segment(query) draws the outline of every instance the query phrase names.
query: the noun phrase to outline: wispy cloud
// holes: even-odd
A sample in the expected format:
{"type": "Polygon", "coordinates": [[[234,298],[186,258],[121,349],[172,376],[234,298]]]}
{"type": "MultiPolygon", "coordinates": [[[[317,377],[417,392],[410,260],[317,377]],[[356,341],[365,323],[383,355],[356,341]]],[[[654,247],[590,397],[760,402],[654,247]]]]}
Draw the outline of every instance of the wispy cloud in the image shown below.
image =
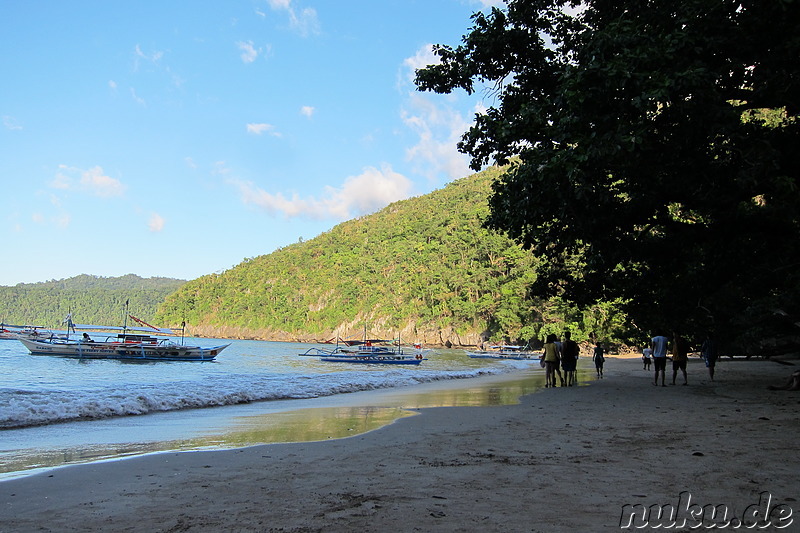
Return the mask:
{"type": "Polygon", "coordinates": [[[417,69],[423,68],[429,65],[438,64],[440,63],[440,58],[433,53],[433,44],[427,44],[420,48],[413,56],[406,58],[403,62],[405,76],[403,82],[406,83],[413,83],[417,69]]]}
{"type": "Polygon", "coordinates": [[[63,213],[53,218],[55,223],[59,228],[65,229],[68,228],[71,222],[71,215],[67,213],[63,213]]]}
{"type": "Polygon", "coordinates": [[[273,125],[265,123],[248,123],[246,127],[247,132],[256,135],[261,135],[267,133],[272,136],[277,137],[281,137],[281,133],[275,130],[273,125]]]}
{"type": "Polygon", "coordinates": [[[64,190],[79,190],[100,197],[108,197],[121,196],[124,194],[126,187],[121,181],[110,177],[104,173],[102,167],[98,166],[93,167],[87,170],[83,170],[61,164],[54,179],[51,183],[51,187],[64,190]]]}
{"type": "Polygon", "coordinates": [[[164,51],[154,51],[150,53],[145,53],[139,44],[136,44],[133,53],[133,71],[138,72],[142,64],[143,63],[158,66],[160,61],[164,55],[164,51]]]}
{"type": "Polygon", "coordinates": [[[472,124],[472,117],[468,119],[451,103],[457,101],[459,95],[436,95],[417,92],[412,86],[416,69],[438,63],[438,58],[432,54],[432,45],[424,45],[415,55],[404,60],[400,78],[401,90],[407,91],[408,96],[401,111],[401,117],[406,126],[414,132],[418,138],[417,143],[406,150],[406,158],[414,163],[414,170],[434,181],[441,172],[449,179],[456,179],[470,174],[468,157],[457,150],[457,143],[472,124]]]}
{"type": "Polygon", "coordinates": [[[259,207],[271,214],[282,214],[287,217],[307,217],[317,219],[332,218],[342,220],[374,212],[393,202],[407,198],[412,188],[411,182],[403,175],[393,171],[389,165],[385,164],[380,169],[367,166],[360,175],[347,177],[340,187],[326,187],[321,199],[312,196],[304,197],[294,194],[287,196],[282,193],[269,193],[251,182],[235,179],[226,180],[238,189],[243,203],[259,207]]]}
{"type": "Polygon", "coordinates": [[[421,95],[413,95],[401,114],[403,122],[418,136],[418,142],[406,150],[406,158],[414,163],[414,169],[433,180],[437,173],[443,173],[450,179],[456,179],[470,174],[468,158],[457,150],[457,144],[471,125],[457,110],[421,95]]]}
{"type": "Polygon", "coordinates": [[[82,172],[80,182],[82,186],[97,196],[103,197],[122,196],[126,187],[118,180],[110,177],[106,175],[100,166],[96,166],[86,171],[82,172]]]}
{"type": "Polygon", "coordinates": [[[152,63],[157,64],[161,60],[164,55],[164,51],[156,51],[149,53],[144,53],[139,44],[136,44],[134,48],[135,66],[138,69],[140,59],[152,63]]]}
{"type": "Polygon", "coordinates": [[[136,91],[134,88],[130,88],[130,93],[133,100],[138,104],[145,107],[147,105],[145,100],[137,95],[136,91]]]}
{"type": "Polygon", "coordinates": [[[258,57],[260,51],[255,48],[252,41],[243,42],[245,41],[240,41],[236,43],[238,48],[242,52],[240,56],[244,63],[251,63],[255,61],[258,57]]]}
{"type": "Polygon", "coordinates": [[[316,111],[314,107],[310,106],[302,106],[300,110],[300,113],[304,116],[308,118],[311,118],[315,112],[316,111]]]}
{"type": "Polygon", "coordinates": [[[304,37],[314,34],[320,34],[320,25],[316,10],[312,8],[295,9],[292,0],[268,0],[270,7],[276,11],[284,11],[288,16],[291,29],[304,37]]]}
{"type": "Polygon", "coordinates": [[[162,231],[165,224],[165,220],[162,216],[157,213],[152,213],[148,222],[148,227],[149,231],[157,233],[162,231]]]}
{"type": "Polygon", "coordinates": [[[2,118],[3,124],[7,129],[12,130],[21,130],[23,129],[21,125],[19,125],[15,118],[14,118],[5,114],[2,118]]]}

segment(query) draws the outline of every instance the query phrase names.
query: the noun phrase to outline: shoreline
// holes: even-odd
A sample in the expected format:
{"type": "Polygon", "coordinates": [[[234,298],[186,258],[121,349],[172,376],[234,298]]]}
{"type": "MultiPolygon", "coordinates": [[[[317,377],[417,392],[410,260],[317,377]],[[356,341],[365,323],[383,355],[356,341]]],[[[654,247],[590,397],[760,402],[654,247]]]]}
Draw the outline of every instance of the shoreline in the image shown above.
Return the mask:
{"type": "Polygon", "coordinates": [[[544,390],[523,396],[518,404],[481,407],[421,407],[417,416],[404,417],[378,429],[343,439],[253,446],[236,450],[162,453],[121,460],[64,467],[41,474],[0,481],[0,531],[213,531],[498,531],[620,530],[621,509],[626,505],[677,504],[682,493],[690,493],[696,503],[729,506],[738,517],[766,491],[774,504],[791,507],[800,521],[800,484],[795,475],[795,438],[800,427],[797,392],[766,390],[767,386],[783,383],[794,368],[763,360],[723,360],[717,366],[717,381],[710,382],[701,360],[689,360],[689,387],[653,387],[651,371],[645,372],[637,359],[607,358],[605,378],[584,386],[544,390]]]}
{"type": "Polygon", "coordinates": [[[305,442],[344,438],[380,428],[400,418],[417,414],[420,408],[514,404],[522,396],[543,387],[544,375],[538,365],[498,373],[489,373],[469,378],[437,380],[402,386],[372,389],[307,398],[258,401],[221,406],[154,412],[139,416],[132,415],[72,421],[4,430],[0,456],[0,481],[19,478],[68,466],[116,460],[158,453],[225,450],[265,444],[305,442]]]}

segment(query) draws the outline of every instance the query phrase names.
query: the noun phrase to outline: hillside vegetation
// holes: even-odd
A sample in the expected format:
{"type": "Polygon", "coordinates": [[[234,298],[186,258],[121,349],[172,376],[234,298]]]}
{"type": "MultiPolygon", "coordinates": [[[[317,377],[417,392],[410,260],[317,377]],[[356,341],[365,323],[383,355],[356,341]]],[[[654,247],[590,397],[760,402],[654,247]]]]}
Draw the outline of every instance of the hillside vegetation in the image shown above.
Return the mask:
{"type": "Polygon", "coordinates": [[[305,341],[360,337],[366,328],[370,336],[393,337],[399,333],[404,340],[439,344],[470,345],[482,340],[528,340],[569,327],[579,339],[594,335],[611,341],[621,321],[609,305],[579,313],[569,310],[557,300],[541,301],[529,295],[527,289],[536,276],[537,259],[505,236],[485,230],[481,224],[488,213],[487,201],[492,181],[503,170],[493,167],[427,195],[394,203],[375,214],[342,223],[314,239],[287,246],[268,255],[251,258],[220,274],[211,274],[189,282],[167,298],[154,320],[163,325],[177,325],[185,320],[194,334],[223,337],[305,341]]]}
{"type": "Polygon", "coordinates": [[[62,329],[62,323],[67,314],[72,311],[75,323],[110,325],[121,325],[124,318],[124,304],[128,300],[130,313],[147,321],[154,316],[157,308],[167,296],[179,288],[186,281],[176,279],[156,277],[144,278],[131,274],[120,277],[99,277],[84,274],[76,277],[31,284],[20,284],[13,286],[0,286],[0,321],[16,325],[29,324],[62,329]]]}

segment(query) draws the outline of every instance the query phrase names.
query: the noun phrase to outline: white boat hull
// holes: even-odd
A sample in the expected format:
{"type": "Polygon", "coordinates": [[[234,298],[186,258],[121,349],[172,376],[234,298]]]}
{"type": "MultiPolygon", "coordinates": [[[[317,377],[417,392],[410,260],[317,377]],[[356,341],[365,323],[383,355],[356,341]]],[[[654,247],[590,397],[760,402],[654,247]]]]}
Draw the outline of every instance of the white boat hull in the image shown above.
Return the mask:
{"type": "Polygon", "coordinates": [[[472,352],[466,351],[467,355],[471,358],[502,359],[525,360],[538,360],[541,358],[541,354],[530,352],[520,352],[510,351],[506,352],[502,351],[484,351],[472,352]]]}
{"type": "Polygon", "coordinates": [[[185,346],[169,343],[157,343],[93,342],[56,340],[50,341],[33,340],[20,338],[20,340],[33,355],[44,355],[88,359],[113,359],[147,361],[212,361],[228,344],[211,347],[185,346]]]}
{"type": "Polygon", "coordinates": [[[332,362],[350,363],[371,364],[394,364],[419,365],[424,359],[421,355],[417,356],[387,354],[383,355],[376,355],[372,354],[364,355],[354,355],[331,355],[319,357],[321,361],[332,362]]]}
{"type": "Polygon", "coordinates": [[[317,348],[312,348],[299,355],[319,357],[319,361],[331,362],[372,364],[393,364],[418,365],[425,359],[425,353],[429,350],[413,349],[410,353],[403,349],[372,346],[362,346],[357,348],[347,347],[340,347],[330,350],[325,350],[317,348]]]}

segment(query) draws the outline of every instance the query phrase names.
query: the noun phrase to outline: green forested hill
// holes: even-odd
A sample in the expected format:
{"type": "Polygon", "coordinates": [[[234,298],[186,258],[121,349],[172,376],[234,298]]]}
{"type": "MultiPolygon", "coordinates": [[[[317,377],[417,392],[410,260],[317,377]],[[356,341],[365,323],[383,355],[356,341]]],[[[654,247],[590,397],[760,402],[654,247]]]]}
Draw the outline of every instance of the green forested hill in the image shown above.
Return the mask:
{"type": "Polygon", "coordinates": [[[13,286],[0,286],[0,321],[12,324],[31,324],[54,328],[61,327],[63,319],[71,311],[76,323],[111,325],[120,325],[124,318],[123,304],[129,299],[129,313],[148,321],[154,316],[156,309],[167,296],[179,288],[186,281],[161,277],[144,278],[131,274],[120,277],[99,277],[85,274],[71,278],[31,284],[20,284],[13,286]]]}
{"type": "Polygon", "coordinates": [[[586,314],[569,314],[557,301],[542,302],[528,296],[527,287],[536,274],[536,259],[504,236],[483,230],[480,223],[488,211],[487,203],[491,182],[502,170],[494,168],[454,182],[431,194],[394,203],[377,213],[340,224],[320,236],[244,262],[220,274],[213,274],[188,282],[166,300],[155,319],[162,325],[177,325],[186,320],[194,334],[282,340],[323,340],[338,335],[344,338],[361,336],[366,326],[371,336],[396,336],[428,343],[475,344],[480,338],[526,340],[568,326],[581,337],[593,332],[608,338],[613,325],[607,309],[596,309],[586,314]]]}

